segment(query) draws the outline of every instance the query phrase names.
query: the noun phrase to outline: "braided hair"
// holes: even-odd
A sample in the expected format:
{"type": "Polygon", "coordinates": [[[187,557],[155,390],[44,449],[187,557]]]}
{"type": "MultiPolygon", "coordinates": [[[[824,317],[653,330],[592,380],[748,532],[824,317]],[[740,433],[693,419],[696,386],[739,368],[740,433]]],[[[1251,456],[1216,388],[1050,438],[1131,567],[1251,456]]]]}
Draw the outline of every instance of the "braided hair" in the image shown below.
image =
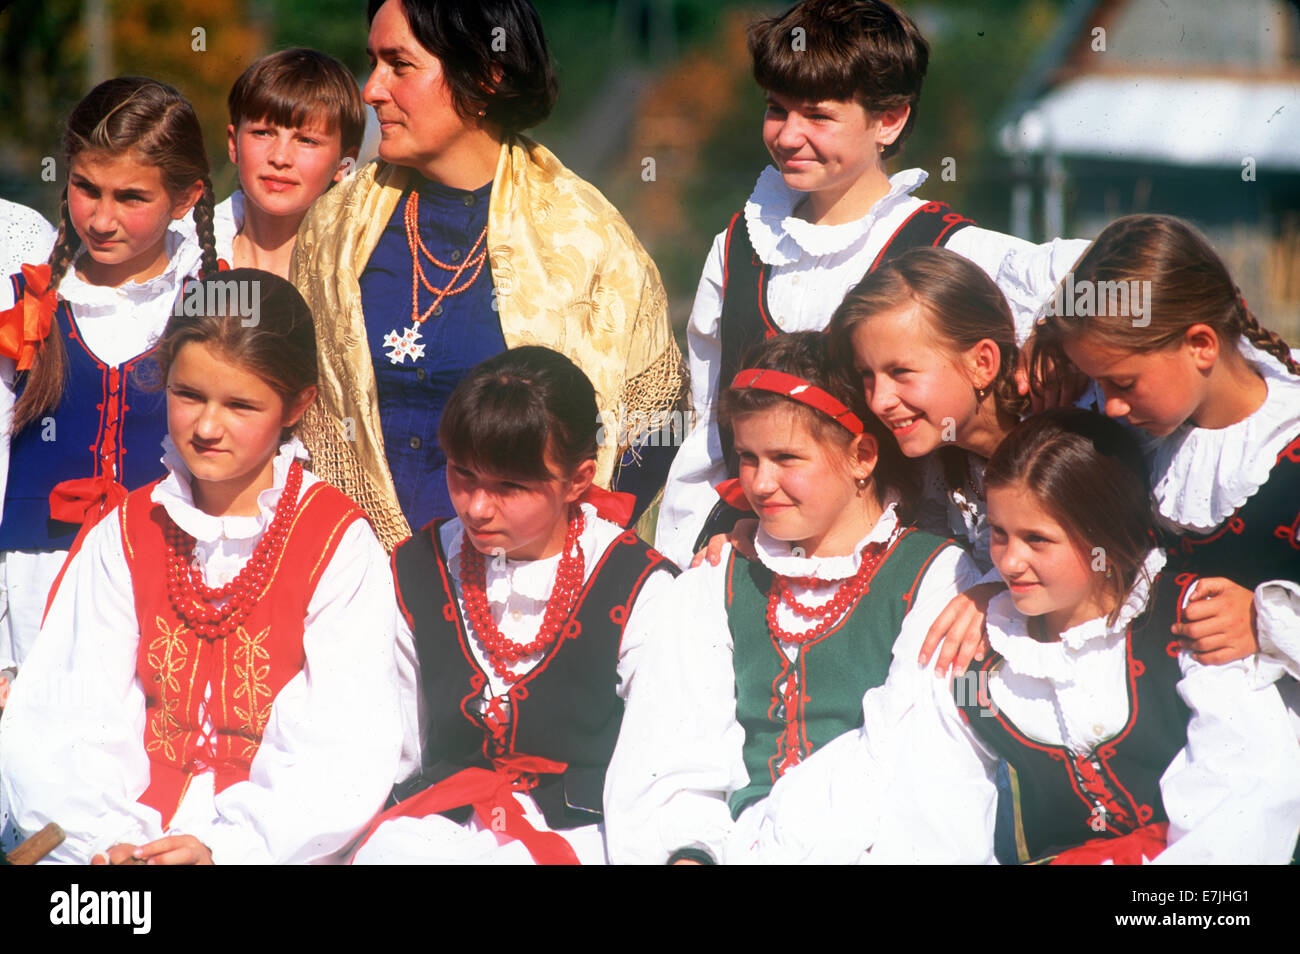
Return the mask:
{"type": "MultiPolygon", "coordinates": [[[[165,189],[174,197],[202,182],[203,192],[193,211],[201,252],[201,276],[216,274],[218,266],[213,225],[215,203],[200,124],[191,105],[174,87],[142,77],[118,77],[99,84],[74,107],[68,119],[62,142],[65,164],[87,150],[114,156],[130,151],[143,162],[158,167],[165,189]]],[[[60,403],[67,371],[67,359],[57,323],[52,323],[15,406],[10,431],[15,434],[60,403]]],[[[81,242],[70,218],[68,192],[65,186],[60,206],[57,237],[48,260],[51,270],[50,287],[56,289],[73,263],[81,242]]]]}
{"type": "Polygon", "coordinates": [[[1037,384],[1050,375],[1050,368],[1068,365],[1063,343],[1083,335],[1106,347],[1129,353],[1149,353],[1175,345],[1194,324],[1211,326],[1225,346],[1235,346],[1241,337],[1277,359],[1291,374],[1300,376],[1300,366],[1292,357],[1288,345],[1279,335],[1262,327],[1248,307],[1223,262],[1203,236],[1187,222],[1171,216],[1136,215],[1118,219],[1105,228],[1073,268],[1074,285],[1089,282],[1095,287],[1119,287],[1131,282],[1150,282],[1146,311],[1140,324],[1129,314],[1075,315],[1050,311],[1036,329],[1031,380],[1037,384]]]}

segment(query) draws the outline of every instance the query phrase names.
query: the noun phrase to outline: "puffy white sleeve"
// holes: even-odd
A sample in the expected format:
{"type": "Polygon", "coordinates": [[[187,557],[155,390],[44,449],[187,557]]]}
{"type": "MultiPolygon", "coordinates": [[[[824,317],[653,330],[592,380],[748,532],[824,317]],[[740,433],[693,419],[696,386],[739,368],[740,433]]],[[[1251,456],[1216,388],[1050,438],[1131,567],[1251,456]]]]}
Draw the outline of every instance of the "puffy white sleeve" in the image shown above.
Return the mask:
{"type": "Polygon", "coordinates": [[[404,782],[421,771],[424,744],[423,732],[425,724],[423,698],[421,691],[419,662],[412,629],[404,614],[397,613],[395,617],[396,638],[395,647],[395,658],[398,704],[402,735],[401,749],[394,784],[404,782]]]}
{"type": "Polygon", "coordinates": [[[1300,681],[1300,584],[1292,581],[1278,580],[1265,582],[1256,587],[1253,603],[1260,649],[1259,656],[1261,670],[1271,669],[1274,677],[1284,674],[1300,681]]]}
{"type": "Polygon", "coordinates": [[[992,863],[996,794],[993,778],[997,762],[976,743],[956,706],[950,681],[936,677],[932,663],[923,667],[916,662],[927,630],[951,598],[978,580],[978,569],[968,554],[952,546],[939,555],[928,570],[894,646],[892,666],[885,684],[864,694],[864,725],[830,742],[779,779],[764,804],[759,837],[746,860],[767,863],[992,863]]]}
{"type": "Polygon", "coordinates": [[[1254,686],[1248,660],[1206,667],[1184,652],[1180,660],[1183,676],[1177,690],[1191,711],[1187,741],[1161,778],[1161,795],[1169,819],[1168,846],[1155,860],[1157,864],[1224,863],[1288,863],[1300,828],[1300,748],[1277,690],[1272,685],[1254,686]]]}
{"type": "Polygon", "coordinates": [[[617,672],[619,684],[616,692],[626,703],[638,665],[648,646],[654,642],[661,630],[662,619],[672,605],[675,578],[670,572],[654,572],[644,582],[625,625],[620,645],[617,672]]]}
{"type": "Polygon", "coordinates": [[[303,640],[305,667],[278,692],[247,782],[233,784],[211,799],[192,785],[174,819],[171,831],[195,835],[210,848],[216,863],[302,863],[327,861],[340,852],[382,807],[395,777],[402,738],[394,648],[395,595],[387,558],[367,522],[358,520],[346,531],[309,604],[303,640]]]}
{"type": "MultiPolygon", "coordinates": [[[[1021,243],[1008,247],[992,272],[986,269],[1007,298],[1015,324],[1017,344],[1023,346],[1029,337],[1044,306],[1052,297],[1057,287],[1090,245],[1086,240],[1056,239],[1040,245],[1021,243]]],[[[958,251],[964,234],[975,229],[965,229],[955,235],[949,246],[958,251]]]]}
{"type": "Polygon", "coordinates": [[[723,601],[726,561],[686,571],[652,601],[640,606],[625,638],[642,641],[634,671],[626,685],[626,706],[618,742],[607,773],[604,797],[606,839],[610,862],[662,864],[679,848],[702,849],[721,862],[733,824],[726,797],[747,782],[742,754],[744,731],[737,720],[731,638],[723,601]]]}
{"type": "Polygon", "coordinates": [[[688,356],[695,424],[677,452],[670,469],[658,518],[655,545],[660,552],[679,565],[689,565],[693,552],[692,548],[708,514],[719,500],[713,487],[727,476],[715,415],[721,360],[720,323],[723,303],[726,231],[715,237],[699,284],[687,330],[688,356]]]}
{"type": "Polygon", "coordinates": [[[135,672],[140,634],[116,510],[89,532],[80,551],[70,562],[38,638],[24,663],[22,678],[16,681],[0,727],[0,791],[16,832],[6,832],[6,848],[54,821],[67,833],[67,840],[46,858],[50,861],[85,864],[96,854],[118,843],[141,844],[162,836],[158,812],[136,801],[148,785],[151,770],[143,745],[146,701],[135,672]]]}

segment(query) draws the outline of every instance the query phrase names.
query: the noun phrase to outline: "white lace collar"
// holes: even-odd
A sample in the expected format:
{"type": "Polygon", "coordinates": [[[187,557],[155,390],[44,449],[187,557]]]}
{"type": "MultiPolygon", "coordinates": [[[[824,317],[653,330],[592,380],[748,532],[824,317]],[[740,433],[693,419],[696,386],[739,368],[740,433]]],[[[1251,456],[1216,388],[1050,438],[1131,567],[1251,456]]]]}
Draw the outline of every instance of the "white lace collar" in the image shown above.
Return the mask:
{"type": "Polygon", "coordinates": [[[1275,357],[1257,349],[1243,338],[1238,349],[1264,377],[1268,394],[1262,406],[1240,422],[1216,430],[1185,425],[1156,443],[1152,468],[1154,492],[1160,517],[1181,529],[1204,533],[1220,525],[1265,483],[1279,453],[1300,433],[1300,379],[1291,374],[1275,357]]]}
{"type": "MultiPolygon", "coordinates": [[[[59,285],[58,294],[76,310],[78,306],[120,308],[124,301],[132,305],[141,305],[162,297],[174,299],[185,276],[198,272],[201,256],[200,247],[175,228],[168,230],[165,236],[165,246],[168,259],[167,265],[160,274],[142,282],[131,281],[116,287],[89,284],[77,274],[75,265],[69,269],[59,285]]],[[[77,257],[78,261],[88,253],[83,250],[77,257]]]]}
{"type": "Polygon", "coordinates": [[[863,218],[838,225],[815,225],[793,215],[795,207],[807,194],[788,188],[775,166],[768,166],[761,174],[744,209],[744,217],[751,243],[760,260],[770,265],[787,265],[809,256],[824,256],[841,252],[865,235],[878,220],[886,215],[924,183],[928,175],[921,169],[904,170],[890,177],[890,191],[875,203],[863,218]]]}
{"type": "Polygon", "coordinates": [[[821,580],[842,580],[850,578],[856,574],[861,563],[861,551],[869,544],[888,541],[898,528],[897,501],[889,500],[872,530],[857,543],[852,554],[824,557],[797,556],[792,554],[790,544],[773,538],[760,528],[755,537],[755,549],[760,562],[774,573],[789,577],[809,577],[821,580]]]}
{"type": "MultiPolygon", "coordinates": [[[[485,587],[488,602],[504,606],[512,593],[542,603],[550,599],[561,555],[557,554],[538,560],[489,559],[485,576],[485,587]]],[[[585,526],[578,539],[583,550],[585,570],[588,576],[603,552],[603,548],[599,547],[599,525],[604,522],[597,514],[593,506],[580,504],[585,518],[585,526]]],[[[454,520],[446,547],[447,562],[455,581],[460,582],[459,558],[462,547],[463,533],[459,520],[454,520]]]]}
{"type": "Polygon", "coordinates": [[[281,444],[273,465],[273,485],[259,494],[257,500],[259,511],[257,515],[215,517],[195,507],[191,484],[191,474],[169,436],[163,440],[164,454],[161,461],[170,473],[152,492],[151,499],[165,508],[173,521],[196,540],[210,542],[222,539],[236,540],[253,538],[261,534],[271,522],[292,462],[296,459],[306,461],[308,457],[307,451],[297,438],[293,437],[281,444]]]}
{"type": "Polygon", "coordinates": [[[991,648],[1004,657],[1012,672],[1034,678],[1048,679],[1059,684],[1073,683],[1075,670],[1070,660],[1073,656],[1111,645],[1114,639],[1123,637],[1131,621],[1146,608],[1152,583],[1166,563],[1165,551],[1153,548],[1148,553],[1136,580],[1125,599],[1114,624],[1108,625],[1106,617],[1097,617],[1074,626],[1062,633],[1059,641],[1043,643],[1029,635],[1026,617],[1016,611],[1009,592],[1003,591],[993,598],[988,607],[986,625],[991,648]]]}

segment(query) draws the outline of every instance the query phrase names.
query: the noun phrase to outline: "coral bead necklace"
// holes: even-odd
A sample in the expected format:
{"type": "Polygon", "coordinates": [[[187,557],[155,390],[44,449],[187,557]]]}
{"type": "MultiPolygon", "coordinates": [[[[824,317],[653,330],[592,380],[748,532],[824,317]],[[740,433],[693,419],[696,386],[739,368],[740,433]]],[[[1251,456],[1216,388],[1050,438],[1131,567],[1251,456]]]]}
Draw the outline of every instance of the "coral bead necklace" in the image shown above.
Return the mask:
{"type": "Polygon", "coordinates": [[[470,624],[487,653],[495,674],[511,685],[523,676],[511,669],[510,665],[547,649],[553,645],[575,605],[585,578],[585,561],[579,538],[585,527],[585,518],[580,508],[575,506],[571,509],[565,538],[551,594],[547,602],[542,624],[535,638],[529,643],[518,643],[502,634],[492,616],[486,596],[486,557],[473,546],[467,535],[462,536],[459,565],[463,598],[470,624]]]}
{"type": "Polygon", "coordinates": [[[222,587],[209,587],[204,581],[201,567],[194,558],[195,539],[168,519],[165,529],[167,545],[167,583],[169,600],[177,613],[199,637],[211,640],[233,635],[255,606],[286,541],[290,525],[297,510],[303,472],[301,462],[293,461],[270,524],[258,542],[251,556],[233,579],[222,587]],[[213,604],[226,601],[220,608],[213,604]]]}
{"type": "Polygon", "coordinates": [[[800,603],[793,594],[792,583],[816,589],[833,585],[836,581],[827,581],[809,577],[790,577],[774,574],[769,588],[766,617],[770,632],[783,642],[801,644],[809,642],[819,637],[840,620],[868,590],[871,581],[893,542],[893,538],[882,543],[873,543],[864,548],[858,570],[850,579],[839,582],[838,589],[829,601],[815,607],[800,603]],[[806,632],[792,633],[778,624],[778,607],[783,602],[801,618],[819,621],[806,632]]]}

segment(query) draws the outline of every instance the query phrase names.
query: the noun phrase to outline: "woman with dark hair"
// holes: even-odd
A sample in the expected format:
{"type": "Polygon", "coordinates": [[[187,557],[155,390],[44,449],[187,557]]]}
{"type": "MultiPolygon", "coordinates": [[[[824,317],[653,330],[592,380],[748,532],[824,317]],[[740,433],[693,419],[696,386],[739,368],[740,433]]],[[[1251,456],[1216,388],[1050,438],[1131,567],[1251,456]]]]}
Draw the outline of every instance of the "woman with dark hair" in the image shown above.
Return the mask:
{"type": "MultiPolygon", "coordinates": [[[[678,351],[667,320],[666,299],[657,270],[622,218],[594,188],[568,171],[549,151],[519,133],[548,116],[557,92],[540,21],[528,0],[370,0],[368,55],[373,67],[362,96],[376,110],[381,130],[380,159],[321,198],[302,225],[293,268],[294,280],[317,314],[335,316],[320,323],[321,401],[303,426],[315,470],[362,503],[389,549],[416,527],[452,513],[444,481],[446,459],[437,437],[439,419],[450,392],[471,366],[509,347],[539,343],[563,352],[593,380],[603,420],[652,421],[674,407],[683,388],[678,351]]],[[[595,482],[636,491],[642,507],[657,490],[667,469],[628,452],[628,428],[620,426],[599,449],[595,482]]]]}

